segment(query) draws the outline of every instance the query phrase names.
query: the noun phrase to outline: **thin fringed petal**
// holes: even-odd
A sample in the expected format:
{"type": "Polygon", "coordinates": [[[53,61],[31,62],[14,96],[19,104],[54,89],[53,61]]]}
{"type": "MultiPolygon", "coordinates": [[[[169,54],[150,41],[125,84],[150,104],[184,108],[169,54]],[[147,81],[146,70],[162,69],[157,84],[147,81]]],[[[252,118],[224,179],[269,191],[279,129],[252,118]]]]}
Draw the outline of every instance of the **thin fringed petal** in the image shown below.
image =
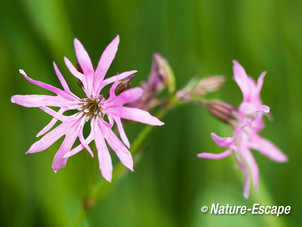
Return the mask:
{"type": "Polygon", "coordinates": [[[67,67],[72,74],[78,79],[82,82],[85,87],[87,86],[86,83],[86,81],[83,74],[78,71],[70,61],[68,58],[64,57],[64,61],[67,67]]]}
{"type": "Polygon", "coordinates": [[[222,147],[227,147],[231,146],[234,142],[234,137],[220,137],[216,135],[216,134],[212,132],[211,135],[212,138],[216,144],[222,147]]]}
{"type": "Polygon", "coordinates": [[[69,100],[74,100],[74,97],[68,93],[51,85],[46,84],[42,82],[34,80],[27,76],[27,74],[23,71],[25,70],[20,69],[19,71],[29,82],[45,89],[53,92],[60,96],[61,96],[69,100]]]}
{"type": "Polygon", "coordinates": [[[52,169],[56,172],[60,169],[65,167],[68,158],[64,158],[64,155],[70,151],[78,135],[74,132],[76,132],[78,127],[79,127],[79,122],[81,121],[77,121],[73,126],[71,126],[66,133],[66,136],[64,140],[56,154],[53,161],[52,165],[52,169]],[[70,133],[67,133],[68,132],[70,133]]]}
{"type": "Polygon", "coordinates": [[[50,108],[44,106],[40,106],[42,107],[38,107],[42,110],[53,117],[63,122],[69,120],[67,119],[71,119],[71,117],[66,116],[62,114],[59,112],[57,112],[50,108]]]}
{"type": "Polygon", "coordinates": [[[260,94],[260,92],[262,88],[264,80],[264,78],[266,74],[266,72],[262,72],[257,81],[256,90],[256,92],[259,96],[260,94]]]}
{"type": "Polygon", "coordinates": [[[35,153],[40,152],[48,148],[49,147],[60,138],[70,130],[71,123],[69,122],[65,122],[67,123],[62,123],[62,124],[56,127],[56,128],[49,132],[45,135],[38,141],[34,143],[26,153],[35,153]]]}
{"type": "Polygon", "coordinates": [[[241,164],[240,167],[244,173],[245,177],[245,181],[243,189],[243,194],[246,199],[249,197],[250,180],[250,178],[248,170],[244,164],[241,164]]]}
{"type": "Polygon", "coordinates": [[[103,136],[100,128],[96,122],[95,126],[94,132],[95,130],[95,134],[94,136],[98,154],[99,166],[100,169],[103,177],[109,182],[111,182],[112,178],[112,173],[113,169],[111,157],[105,142],[105,140],[103,136]]]}
{"type": "Polygon", "coordinates": [[[13,95],[10,102],[27,107],[35,107],[46,106],[63,107],[68,105],[69,101],[64,98],[59,96],[39,95],[13,95]]]}
{"type": "Polygon", "coordinates": [[[262,131],[264,127],[264,125],[263,114],[261,113],[256,113],[254,117],[250,123],[250,127],[251,127],[253,131],[258,132],[262,131]]]}
{"type": "Polygon", "coordinates": [[[102,54],[95,72],[94,85],[95,92],[96,90],[98,95],[101,89],[99,88],[100,86],[103,82],[105,76],[110,66],[114,59],[118,48],[119,43],[120,39],[118,34],[113,41],[108,45],[102,54]]]}
{"type": "Polygon", "coordinates": [[[116,117],[114,119],[117,125],[118,130],[121,138],[124,144],[129,148],[130,148],[130,143],[127,137],[125,132],[120,118],[116,117]]]}
{"type": "Polygon", "coordinates": [[[70,92],[71,94],[71,92],[67,83],[60,71],[57,66],[55,62],[53,62],[54,69],[57,76],[63,88],[66,92],[70,92]]]}
{"type": "Polygon", "coordinates": [[[239,107],[238,109],[240,113],[247,114],[247,115],[254,114],[258,112],[269,113],[270,111],[270,107],[266,105],[261,105],[252,103],[242,102],[239,107]]]}
{"type": "MultiPolygon", "coordinates": [[[[64,155],[64,158],[68,158],[76,154],[84,149],[86,147],[82,144],[79,144],[78,146],[73,149],[69,152],[64,155]]],[[[93,118],[90,123],[91,129],[90,133],[86,139],[85,140],[86,144],[90,144],[94,138],[94,129],[95,121],[93,118]]],[[[91,156],[94,157],[93,153],[92,152],[91,156]]]]}
{"type": "Polygon", "coordinates": [[[125,91],[120,94],[115,98],[114,103],[116,105],[123,105],[129,103],[135,102],[136,101],[143,95],[144,91],[143,89],[139,87],[134,87],[136,88],[129,89],[125,91]]]}
{"type": "MultiPolygon", "coordinates": [[[[84,138],[83,131],[84,125],[85,124],[81,123],[78,130],[78,137],[81,143],[86,149],[90,154],[93,158],[94,155],[90,147],[89,148],[89,143],[86,142],[88,141],[84,138]]],[[[81,120],[85,122],[85,119],[83,119],[81,120]]]]}
{"type": "Polygon", "coordinates": [[[250,140],[249,147],[253,149],[257,150],[272,160],[276,161],[277,162],[286,162],[287,160],[287,158],[285,154],[277,147],[271,142],[270,141],[259,136],[255,134],[251,135],[250,136],[250,140]]]}
{"type": "Polygon", "coordinates": [[[106,108],[106,113],[115,115],[115,116],[129,120],[130,120],[143,123],[145,124],[154,125],[161,126],[159,125],[164,125],[164,123],[160,121],[160,120],[153,116],[148,112],[137,108],[123,107],[116,107],[112,108],[106,108]]]}
{"type": "Polygon", "coordinates": [[[241,161],[240,160],[234,152],[234,156],[239,166],[243,172],[245,177],[245,180],[243,188],[243,194],[246,199],[249,197],[250,180],[250,178],[248,170],[244,163],[241,161]]]}
{"type": "MultiPolygon", "coordinates": [[[[36,137],[40,137],[42,135],[46,133],[55,125],[58,120],[59,119],[54,118],[36,135],[36,137]]],[[[62,115],[63,114],[65,110],[62,107],[58,112],[59,115],[62,115]]]]}
{"type": "Polygon", "coordinates": [[[117,80],[116,80],[111,87],[109,91],[109,99],[108,97],[107,102],[110,102],[110,100],[115,99],[116,95],[115,96],[115,91],[118,85],[119,81],[117,80]]]}
{"type": "Polygon", "coordinates": [[[113,116],[108,116],[109,123],[108,127],[111,128],[113,127],[114,123],[114,121],[113,116]]]}
{"type": "Polygon", "coordinates": [[[233,66],[234,78],[236,82],[240,88],[243,94],[243,98],[245,102],[249,97],[250,95],[250,88],[248,82],[248,77],[243,67],[235,60],[233,60],[233,66]]]}
{"type": "Polygon", "coordinates": [[[74,46],[77,59],[83,71],[85,76],[89,78],[86,79],[90,80],[91,84],[93,81],[94,71],[92,63],[90,58],[87,52],[80,41],[79,40],[75,38],[74,41],[74,46]]]}
{"type": "Polygon", "coordinates": [[[245,135],[241,134],[242,135],[239,135],[237,139],[238,145],[238,149],[240,152],[241,156],[243,160],[242,162],[245,162],[251,173],[254,189],[256,191],[258,190],[259,180],[259,169],[257,164],[252,154],[249,149],[248,145],[246,141],[245,135]]]}
{"type": "Polygon", "coordinates": [[[106,135],[105,138],[109,145],[116,154],[120,160],[126,167],[132,171],[133,171],[133,160],[131,154],[128,150],[117,137],[110,128],[109,128],[102,123],[102,121],[99,121],[99,126],[101,129],[102,133],[106,135]]]}
{"type": "Polygon", "coordinates": [[[203,153],[197,154],[198,159],[199,158],[214,159],[221,159],[225,158],[231,154],[232,150],[233,149],[229,149],[223,152],[218,154],[210,153],[203,153]]]}
{"type": "MultiPolygon", "coordinates": [[[[82,144],[80,144],[77,146],[69,152],[68,152],[62,157],[67,158],[68,158],[78,153],[84,149],[86,147],[82,144]]],[[[87,140],[85,140],[88,145],[94,138],[94,134],[93,133],[89,133],[91,134],[85,139],[87,140]]],[[[92,157],[94,157],[93,154],[92,157]]]]}
{"type": "Polygon", "coordinates": [[[137,70],[133,70],[131,71],[127,71],[120,74],[116,75],[104,80],[97,89],[96,93],[98,94],[101,90],[102,89],[109,84],[113,83],[118,80],[118,81],[126,78],[132,75],[137,72],[137,70]]]}
{"type": "Polygon", "coordinates": [[[64,57],[64,59],[65,63],[69,70],[74,76],[80,80],[83,85],[83,89],[87,96],[91,97],[93,92],[93,78],[92,76],[84,75],[76,69],[72,63],[70,62],[68,58],[64,57]]]}
{"type": "Polygon", "coordinates": [[[253,184],[255,192],[256,190],[257,192],[259,185],[259,169],[257,164],[252,154],[248,148],[245,148],[245,151],[241,150],[243,156],[246,162],[249,167],[252,177],[253,184]]]}

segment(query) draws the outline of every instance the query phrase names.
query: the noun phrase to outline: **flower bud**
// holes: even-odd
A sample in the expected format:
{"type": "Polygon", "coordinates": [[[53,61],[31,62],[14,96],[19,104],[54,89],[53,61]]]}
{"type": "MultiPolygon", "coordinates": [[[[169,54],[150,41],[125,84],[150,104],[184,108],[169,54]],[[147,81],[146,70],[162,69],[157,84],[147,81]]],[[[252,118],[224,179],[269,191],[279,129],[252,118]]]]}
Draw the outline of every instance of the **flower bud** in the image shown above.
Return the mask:
{"type": "Polygon", "coordinates": [[[160,104],[156,98],[157,96],[165,87],[168,88],[170,94],[174,92],[175,88],[175,80],[173,72],[167,60],[157,53],[153,55],[151,71],[148,77],[148,81],[141,83],[141,87],[144,91],[144,93],[138,101],[129,104],[128,106],[134,107],[146,110],[149,110],[156,106],[160,104]]]}
{"type": "Polygon", "coordinates": [[[188,102],[195,100],[197,100],[207,95],[208,93],[213,92],[219,90],[225,81],[225,78],[222,76],[210,76],[203,79],[199,80],[195,78],[191,79],[189,82],[185,87],[185,88],[177,92],[177,98],[182,100],[188,102]]]}
{"type": "Polygon", "coordinates": [[[196,78],[192,78],[185,87],[181,90],[177,91],[176,96],[179,99],[187,102],[191,101],[192,97],[191,96],[193,90],[196,86],[197,82],[198,82],[196,78]]]}
{"type": "Polygon", "coordinates": [[[123,92],[128,89],[131,85],[131,80],[133,79],[134,75],[131,75],[119,81],[119,85],[118,83],[117,87],[115,91],[116,95],[117,95],[123,92]]]}
{"type": "MultiPolygon", "coordinates": [[[[77,84],[80,88],[84,90],[84,87],[82,82],[80,82],[82,81],[78,79],[77,84]]],[[[79,72],[83,74],[83,71],[79,63],[77,61],[77,68],[79,72]]]]}
{"type": "Polygon", "coordinates": [[[154,53],[154,58],[155,64],[157,67],[156,71],[158,71],[158,75],[159,75],[164,85],[168,88],[169,92],[169,93],[173,93],[175,90],[175,77],[173,72],[167,60],[160,55],[161,54],[156,53],[155,55],[154,53]]]}
{"type": "Polygon", "coordinates": [[[213,100],[215,101],[210,101],[206,103],[206,106],[209,112],[215,117],[223,122],[224,122],[233,126],[235,126],[239,119],[238,116],[238,110],[232,105],[228,103],[224,102],[220,100],[213,100]]]}
{"type": "Polygon", "coordinates": [[[207,93],[212,92],[219,90],[225,81],[225,78],[222,76],[218,76],[214,75],[216,76],[210,76],[205,78],[198,82],[192,93],[193,96],[205,96],[207,93]]]}
{"type": "Polygon", "coordinates": [[[78,65],[76,65],[79,72],[83,74],[83,70],[80,64],[79,63],[78,61],[77,64],[78,65]]]}

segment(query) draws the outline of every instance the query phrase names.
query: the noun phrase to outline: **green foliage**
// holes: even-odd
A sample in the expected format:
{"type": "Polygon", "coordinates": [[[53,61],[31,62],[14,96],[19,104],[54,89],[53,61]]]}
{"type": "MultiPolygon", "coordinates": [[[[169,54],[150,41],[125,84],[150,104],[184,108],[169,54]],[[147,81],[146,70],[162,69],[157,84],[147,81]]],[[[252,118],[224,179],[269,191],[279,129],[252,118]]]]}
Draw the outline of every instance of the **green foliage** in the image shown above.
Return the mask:
{"type": "MultiPolygon", "coordinates": [[[[91,159],[87,153],[82,152],[69,160],[66,167],[55,174],[51,168],[52,159],[59,146],[60,140],[45,152],[31,155],[24,154],[36,139],[35,135],[51,118],[41,111],[10,104],[10,97],[14,94],[41,94],[46,92],[26,81],[18,72],[19,67],[24,69],[32,78],[59,86],[51,62],[55,60],[73,90],[79,91],[76,82],[63,63],[63,56],[68,56],[74,63],[73,38],[78,37],[87,49],[95,66],[103,49],[119,33],[121,41],[117,56],[107,75],[134,69],[139,70],[131,84],[138,85],[149,73],[153,53],[158,52],[168,59],[176,78],[176,88],[182,88],[193,76],[226,75],[227,81],[217,96],[236,105],[242,100],[238,86],[232,81],[232,59],[238,60],[250,75],[257,78],[262,71],[267,70],[262,96],[264,103],[271,107],[273,122],[268,121],[263,134],[278,145],[289,156],[289,163],[277,164],[253,152],[259,164],[262,179],[258,196],[245,200],[242,194],[243,177],[236,176],[231,157],[218,161],[197,159],[196,154],[202,152],[219,152],[223,151],[210,139],[210,132],[215,131],[220,136],[230,136],[231,131],[227,126],[211,118],[203,108],[194,106],[186,106],[171,112],[164,118],[165,126],[156,128],[142,147],[148,152],[135,167],[135,172],[129,174],[93,209],[84,225],[102,226],[235,226],[239,224],[245,226],[264,225],[297,226],[301,223],[302,201],[301,193],[302,179],[301,151],[302,107],[301,95],[302,29],[302,1],[297,0],[287,1],[194,0],[190,1],[170,0],[132,0],[128,1],[116,0],[84,1],[61,0],[15,0],[0,2],[0,63],[1,127],[0,192],[0,226],[67,226],[74,222],[81,206],[81,201],[89,189],[90,182],[96,179],[103,180],[97,170],[97,158],[91,159]],[[256,201],[265,205],[291,205],[293,210],[290,215],[268,220],[264,215],[221,217],[200,213],[201,206],[217,201],[234,205],[251,204],[256,201]]],[[[144,126],[129,125],[126,129],[131,143],[144,126]]]]}

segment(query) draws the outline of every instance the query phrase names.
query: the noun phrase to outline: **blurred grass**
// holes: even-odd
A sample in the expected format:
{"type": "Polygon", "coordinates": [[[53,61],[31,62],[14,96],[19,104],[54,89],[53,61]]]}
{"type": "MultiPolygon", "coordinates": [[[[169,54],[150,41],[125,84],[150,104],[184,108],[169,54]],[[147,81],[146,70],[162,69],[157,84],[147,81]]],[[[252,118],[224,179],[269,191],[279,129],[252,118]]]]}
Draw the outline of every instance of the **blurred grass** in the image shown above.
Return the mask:
{"type": "MultiPolygon", "coordinates": [[[[302,199],[300,194],[302,185],[301,148],[302,111],[301,90],[302,35],[301,20],[302,2],[298,0],[286,1],[200,0],[184,1],[136,0],[124,1],[116,0],[90,1],[28,0],[19,0],[0,2],[0,83],[2,127],[1,134],[2,156],[0,160],[0,192],[1,226],[65,226],[71,223],[81,204],[80,198],[87,192],[87,179],[91,177],[91,171],[97,169],[97,161],[83,152],[70,159],[66,167],[55,175],[51,169],[52,159],[60,141],[41,154],[23,155],[35,140],[35,134],[51,119],[41,111],[10,104],[10,97],[14,94],[41,94],[47,92],[27,82],[17,71],[22,67],[32,78],[59,86],[52,67],[52,61],[56,61],[73,90],[78,90],[76,83],[64,65],[63,55],[75,61],[72,41],[74,37],[81,39],[96,66],[103,48],[119,33],[121,37],[119,51],[108,75],[132,69],[139,70],[133,84],[138,85],[149,73],[153,52],[160,52],[170,61],[177,78],[178,86],[182,86],[194,75],[226,74],[228,80],[224,87],[215,97],[221,97],[236,105],[241,101],[240,91],[232,80],[232,59],[237,59],[245,68],[249,74],[255,78],[264,70],[268,71],[262,94],[263,101],[271,107],[273,122],[268,121],[263,135],[276,143],[288,155],[290,162],[283,164],[277,164],[254,152],[260,168],[262,182],[259,194],[265,186],[272,204],[293,206],[291,215],[279,217],[277,222],[286,226],[297,226],[301,223],[302,199]]],[[[231,226],[241,224],[247,226],[264,225],[263,216],[213,216],[201,214],[200,209],[203,205],[215,202],[244,205],[254,203],[253,199],[245,200],[242,195],[243,180],[236,177],[230,159],[216,161],[196,159],[196,154],[203,151],[220,152],[220,148],[211,141],[209,133],[213,131],[220,135],[230,135],[230,129],[208,115],[205,110],[194,106],[185,106],[165,116],[165,127],[156,128],[145,145],[148,151],[143,159],[127,177],[101,202],[94,208],[88,218],[87,225],[96,226],[206,226],[218,225],[231,226]]],[[[126,129],[131,142],[143,126],[130,125],[126,129]]]]}

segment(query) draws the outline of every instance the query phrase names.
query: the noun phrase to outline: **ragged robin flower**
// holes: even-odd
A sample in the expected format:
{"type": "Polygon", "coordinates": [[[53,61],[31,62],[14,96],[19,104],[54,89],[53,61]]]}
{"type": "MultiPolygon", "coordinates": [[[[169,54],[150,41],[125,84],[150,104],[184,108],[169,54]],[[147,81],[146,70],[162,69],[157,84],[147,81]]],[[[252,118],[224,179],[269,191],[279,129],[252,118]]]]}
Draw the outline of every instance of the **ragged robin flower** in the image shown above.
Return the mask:
{"type": "Polygon", "coordinates": [[[67,58],[64,59],[66,65],[72,74],[78,79],[86,95],[84,98],[80,98],[71,92],[64,78],[54,62],[54,68],[57,76],[63,88],[63,90],[28,77],[24,71],[20,69],[20,73],[30,82],[56,94],[56,96],[44,95],[14,95],[11,99],[12,102],[26,107],[37,107],[44,111],[54,118],[37,134],[37,137],[44,135],[41,139],[33,144],[26,153],[33,153],[40,152],[48,148],[56,141],[63,136],[65,136],[64,140],[56,154],[53,161],[52,167],[55,172],[65,166],[68,158],[86,148],[93,158],[94,155],[89,145],[94,139],[96,145],[100,169],[103,176],[109,183],[112,179],[112,172],[113,168],[111,158],[106,143],[110,146],[123,164],[133,172],[133,160],[131,154],[127,148],[131,147],[122,125],[121,119],[125,119],[139,122],[151,125],[161,125],[165,124],[147,112],[137,108],[126,107],[122,105],[138,100],[143,94],[143,90],[138,87],[126,90],[118,94],[115,93],[120,81],[133,75],[136,71],[129,71],[104,79],[108,69],[115,57],[118,48],[119,40],[118,35],[106,48],[100,59],[95,71],[88,54],[79,40],[74,39],[74,46],[78,64],[78,71],[74,66],[67,58]],[[90,122],[91,128],[92,129],[86,139],[83,134],[83,129],[86,122],[90,122]],[[106,86],[112,84],[108,98],[101,95],[101,90],[106,86]],[[123,142],[116,136],[112,130],[114,123],[116,123],[118,131],[123,142]],[[64,115],[65,111],[76,110],[77,112],[72,115],[64,115]],[[78,137],[80,144],[73,149],[73,145],[78,137]],[[59,107],[58,112],[48,107],[59,107]],[[53,129],[57,121],[62,123],[53,129]]]}
{"type": "Polygon", "coordinates": [[[198,158],[221,159],[233,154],[238,164],[245,176],[245,180],[243,192],[245,198],[249,198],[250,178],[250,173],[253,182],[254,190],[257,191],[259,183],[259,168],[250,150],[251,149],[255,149],[272,160],[278,162],[287,162],[287,157],[271,142],[257,134],[262,131],[264,127],[263,115],[269,114],[270,108],[262,103],[260,96],[260,92],[262,88],[265,72],[260,75],[256,83],[252,78],[247,75],[244,69],[237,61],[233,61],[234,78],[243,93],[243,100],[238,109],[227,103],[218,100],[209,102],[206,105],[210,113],[224,122],[230,124],[233,128],[233,137],[218,137],[215,133],[211,133],[212,138],[220,147],[227,147],[227,150],[219,154],[207,153],[202,153],[198,154],[198,158]]]}

